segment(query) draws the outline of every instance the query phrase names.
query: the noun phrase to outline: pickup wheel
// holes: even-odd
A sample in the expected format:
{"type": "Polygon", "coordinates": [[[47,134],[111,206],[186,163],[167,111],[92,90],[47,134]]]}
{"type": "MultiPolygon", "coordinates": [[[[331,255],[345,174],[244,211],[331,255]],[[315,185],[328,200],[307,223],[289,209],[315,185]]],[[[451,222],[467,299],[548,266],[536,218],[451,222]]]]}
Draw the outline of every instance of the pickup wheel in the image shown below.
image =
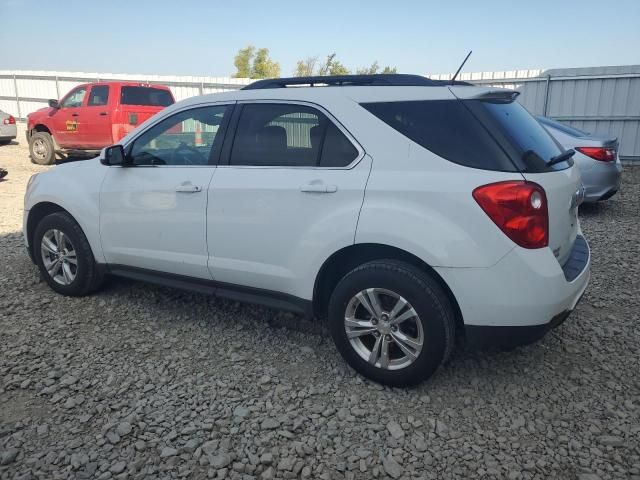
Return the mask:
{"type": "Polygon", "coordinates": [[[454,345],[454,311],[445,293],[436,281],[425,272],[407,263],[389,259],[370,262],[356,268],[343,277],[334,290],[329,303],[329,327],[336,346],[346,361],[359,373],[377,382],[393,386],[405,386],[414,385],[430,377],[442,363],[446,361],[454,345]]]}
{"type": "Polygon", "coordinates": [[[103,280],[103,275],[96,263],[90,246],[81,228],[67,212],[56,212],[45,217],[40,221],[36,228],[33,239],[33,254],[42,276],[51,288],[58,293],[69,296],[83,296],[99,288],[103,280]]]}
{"type": "Polygon", "coordinates": [[[55,150],[53,140],[50,134],[46,132],[34,132],[29,139],[29,149],[32,162],[41,165],[51,165],[55,163],[55,150]]]}

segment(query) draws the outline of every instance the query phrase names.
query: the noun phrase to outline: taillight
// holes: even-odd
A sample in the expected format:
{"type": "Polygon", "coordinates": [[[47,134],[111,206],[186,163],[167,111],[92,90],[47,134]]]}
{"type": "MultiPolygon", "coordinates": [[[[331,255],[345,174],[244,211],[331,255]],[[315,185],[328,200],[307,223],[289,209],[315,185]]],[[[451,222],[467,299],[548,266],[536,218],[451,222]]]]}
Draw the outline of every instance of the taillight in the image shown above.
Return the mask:
{"type": "Polygon", "coordinates": [[[611,147],[577,147],[574,149],[581,153],[594,159],[600,161],[608,162],[615,161],[616,157],[616,149],[611,147]]]}
{"type": "Polygon", "coordinates": [[[14,117],[10,115],[10,116],[6,118],[3,120],[3,124],[7,125],[11,125],[16,123],[16,121],[14,117]]]}
{"type": "Polygon", "coordinates": [[[520,246],[529,249],[542,248],[548,246],[548,210],[547,201],[544,189],[536,183],[521,181],[505,181],[477,187],[473,192],[474,199],[497,226],[513,241],[520,246]]]}

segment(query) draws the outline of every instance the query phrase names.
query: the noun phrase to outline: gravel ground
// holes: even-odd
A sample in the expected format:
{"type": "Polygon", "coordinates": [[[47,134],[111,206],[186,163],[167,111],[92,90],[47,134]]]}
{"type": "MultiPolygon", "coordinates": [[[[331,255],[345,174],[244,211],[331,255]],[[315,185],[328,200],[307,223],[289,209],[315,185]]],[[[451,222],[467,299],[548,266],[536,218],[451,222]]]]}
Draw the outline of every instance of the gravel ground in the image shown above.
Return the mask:
{"type": "Polygon", "coordinates": [[[24,251],[21,236],[22,195],[29,175],[44,168],[29,163],[21,132],[20,143],[0,148],[0,165],[9,169],[8,179],[0,183],[0,250],[4,257],[0,274],[0,478],[146,478],[316,479],[425,478],[590,479],[640,478],[639,271],[640,168],[625,169],[622,193],[603,205],[581,209],[581,220],[593,252],[592,282],[584,298],[567,323],[536,344],[507,353],[479,353],[460,351],[429,381],[414,389],[389,389],[364,380],[345,365],[322,328],[288,314],[164,288],[120,280],[111,282],[102,292],[83,299],[59,297],[42,283],[24,251]]]}

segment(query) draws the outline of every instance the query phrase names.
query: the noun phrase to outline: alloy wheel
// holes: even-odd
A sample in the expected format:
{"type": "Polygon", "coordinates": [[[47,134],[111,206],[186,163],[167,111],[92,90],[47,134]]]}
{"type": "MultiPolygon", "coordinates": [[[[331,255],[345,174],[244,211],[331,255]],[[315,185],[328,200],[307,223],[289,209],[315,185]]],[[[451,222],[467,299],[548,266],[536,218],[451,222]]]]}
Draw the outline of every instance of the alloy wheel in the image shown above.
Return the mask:
{"type": "Polygon", "coordinates": [[[42,238],[41,245],[41,254],[44,267],[53,280],[59,284],[64,285],[70,285],[74,280],[77,274],[77,257],[75,249],[68,236],[58,229],[51,229],[46,231],[42,238]]]}

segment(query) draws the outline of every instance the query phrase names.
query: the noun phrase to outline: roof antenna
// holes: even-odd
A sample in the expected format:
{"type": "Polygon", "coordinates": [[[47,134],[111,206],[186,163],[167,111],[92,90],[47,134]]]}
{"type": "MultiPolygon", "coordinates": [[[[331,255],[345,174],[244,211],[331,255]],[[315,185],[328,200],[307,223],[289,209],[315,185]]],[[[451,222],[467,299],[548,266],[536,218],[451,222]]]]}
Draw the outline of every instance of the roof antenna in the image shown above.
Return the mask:
{"type": "Polygon", "coordinates": [[[453,76],[451,80],[451,85],[454,85],[455,81],[455,80],[465,64],[472,53],[472,51],[471,49],[458,69],[453,76]]]}

